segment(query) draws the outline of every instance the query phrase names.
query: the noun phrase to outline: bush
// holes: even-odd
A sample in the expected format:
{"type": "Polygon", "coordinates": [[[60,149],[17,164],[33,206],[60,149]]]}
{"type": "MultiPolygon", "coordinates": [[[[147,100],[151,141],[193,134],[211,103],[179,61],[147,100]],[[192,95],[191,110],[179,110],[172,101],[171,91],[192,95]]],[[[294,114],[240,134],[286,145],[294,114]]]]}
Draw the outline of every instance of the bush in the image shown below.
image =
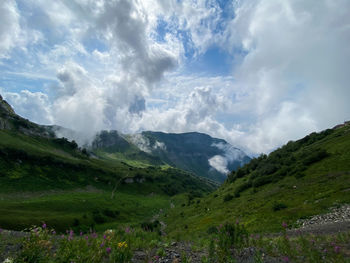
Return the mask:
{"type": "Polygon", "coordinates": [[[272,208],[274,210],[272,211],[277,211],[282,210],[287,208],[287,205],[283,203],[275,203],[272,208]]]}
{"type": "Polygon", "coordinates": [[[259,177],[253,180],[253,184],[252,182],[253,187],[257,187],[262,186],[266,184],[271,183],[273,181],[271,176],[263,176],[259,177]]]}
{"type": "Polygon", "coordinates": [[[318,150],[312,152],[308,154],[308,156],[304,158],[303,163],[305,165],[309,165],[313,163],[317,162],[323,159],[329,155],[326,150],[322,149],[318,149],[318,150]]]}
{"type": "Polygon", "coordinates": [[[225,225],[217,227],[217,232],[215,237],[212,241],[216,244],[211,244],[209,248],[209,257],[215,260],[214,262],[231,262],[232,257],[231,253],[238,249],[242,249],[244,247],[248,244],[248,233],[244,226],[237,223],[233,224],[234,223],[226,223],[225,225]]]}
{"type": "Polygon", "coordinates": [[[214,226],[210,226],[207,230],[207,232],[209,235],[213,234],[217,234],[218,232],[218,228],[214,226]]]}
{"type": "Polygon", "coordinates": [[[141,228],[146,231],[153,232],[159,228],[160,226],[160,222],[157,220],[153,221],[155,222],[145,222],[141,223],[141,228]]]}
{"type": "Polygon", "coordinates": [[[223,200],[225,201],[223,202],[227,202],[233,199],[233,196],[231,194],[227,194],[228,195],[225,195],[223,200]]]}
{"type": "Polygon", "coordinates": [[[106,222],[106,218],[105,217],[101,215],[99,211],[94,211],[92,215],[93,221],[98,224],[102,224],[106,222]]]}
{"type": "Polygon", "coordinates": [[[235,195],[238,194],[251,187],[252,185],[251,181],[249,181],[244,183],[243,183],[237,187],[235,191],[235,195]]]}
{"type": "Polygon", "coordinates": [[[102,211],[103,215],[107,216],[108,217],[115,218],[119,215],[119,211],[113,211],[107,208],[108,209],[105,209],[102,211]]]}

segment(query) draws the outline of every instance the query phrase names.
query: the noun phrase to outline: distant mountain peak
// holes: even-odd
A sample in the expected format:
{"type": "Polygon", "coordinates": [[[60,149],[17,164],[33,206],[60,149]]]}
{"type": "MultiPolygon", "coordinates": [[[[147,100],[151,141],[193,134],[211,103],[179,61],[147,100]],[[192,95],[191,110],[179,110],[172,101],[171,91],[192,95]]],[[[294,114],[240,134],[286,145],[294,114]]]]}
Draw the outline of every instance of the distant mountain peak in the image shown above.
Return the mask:
{"type": "Polygon", "coordinates": [[[194,173],[200,176],[206,177],[213,180],[223,182],[226,178],[226,174],[231,171],[247,163],[251,159],[243,151],[231,145],[223,139],[214,138],[207,134],[197,132],[177,133],[170,133],[147,131],[131,136],[132,142],[142,150],[159,157],[168,164],[194,173]]]}

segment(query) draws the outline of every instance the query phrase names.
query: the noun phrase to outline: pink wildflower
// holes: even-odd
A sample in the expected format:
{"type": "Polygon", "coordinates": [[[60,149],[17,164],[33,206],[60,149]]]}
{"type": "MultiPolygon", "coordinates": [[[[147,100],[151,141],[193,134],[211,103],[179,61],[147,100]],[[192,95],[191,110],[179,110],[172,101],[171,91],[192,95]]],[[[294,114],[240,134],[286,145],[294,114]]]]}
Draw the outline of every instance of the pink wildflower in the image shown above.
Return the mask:
{"type": "Polygon", "coordinates": [[[289,262],[289,258],[286,256],[285,256],[282,258],[283,262],[289,262]]]}
{"type": "Polygon", "coordinates": [[[335,246],[334,248],[334,252],[337,253],[341,252],[340,251],[340,246],[335,246]]]}
{"type": "Polygon", "coordinates": [[[286,229],[288,227],[287,223],[283,221],[282,223],[282,227],[286,229]]]}

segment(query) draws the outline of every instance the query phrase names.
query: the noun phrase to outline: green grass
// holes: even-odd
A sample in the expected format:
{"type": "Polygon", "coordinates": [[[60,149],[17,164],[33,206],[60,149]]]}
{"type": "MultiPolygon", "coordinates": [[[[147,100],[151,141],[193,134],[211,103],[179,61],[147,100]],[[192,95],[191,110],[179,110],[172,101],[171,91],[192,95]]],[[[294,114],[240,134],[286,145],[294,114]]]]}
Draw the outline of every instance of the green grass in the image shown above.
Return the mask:
{"type": "MultiPolygon", "coordinates": [[[[300,144],[296,150],[288,154],[288,156],[301,154],[302,152],[321,148],[327,151],[328,156],[307,166],[302,177],[295,175],[288,175],[274,178],[273,176],[278,174],[278,169],[272,176],[274,181],[258,187],[249,187],[235,196],[238,187],[243,184],[249,182],[254,171],[247,172],[243,177],[235,178],[231,183],[227,182],[216,191],[205,197],[195,199],[190,202],[184,197],[176,209],[169,209],[166,220],[168,224],[168,230],[173,237],[179,235],[190,238],[195,234],[203,235],[209,227],[214,226],[227,222],[234,222],[238,219],[245,224],[249,231],[256,232],[272,232],[279,231],[281,222],[285,221],[292,225],[300,218],[306,218],[316,214],[327,212],[330,207],[350,202],[350,196],[348,192],[350,188],[350,130],[347,126],[311,143],[295,142],[300,144]],[[228,195],[234,196],[231,200],[226,200],[228,195]]],[[[263,160],[262,167],[269,163],[275,162],[276,151],[263,160]]],[[[246,166],[240,169],[247,169],[246,166]]]]}
{"type": "Polygon", "coordinates": [[[74,191],[55,193],[43,193],[43,196],[13,196],[9,195],[5,197],[1,197],[0,204],[0,225],[6,229],[14,229],[21,230],[32,225],[38,225],[42,222],[46,222],[51,226],[61,231],[73,226],[77,229],[81,228],[98,227],[99,231],[121,224],[138,224],[149,219],[161,209],[170,205],[170,197],[165,195],[143,195],[133,191],[117,191],[111,200],[111,192],[104,191],[100,191],[96,189],[90,190],[82,189],[79,191],[74,191]],[[105,222],[95,222],[93,217],[96,212],[100,215],[105,222]],[[110,217],[103,212],[107,209],[112,212],[116,212],[116,216],[110,217]],[[79,224],[73,225],[75,220],[78,220],[79,224]]]}
{"type": "Polygon", "coordinates": [[[132,165],[119,160],[89,158],[77,149],[71,147],[69,143],[58,143],[54,140],[48,138],[29,136],[14,131],[0,131],[0,228],[20,230],[30,226],[44,221],[61,231],[70,227],[87,229],[91,227],[101,230],[121,224],[139,224],[145,220],[149,220],[159,209],[168,207],[171,196],[185,192],[202,195],[214,189],[215,185],[211,184],[205,180],[183,171],[166,166],[132,165]],[[134,183],[128,184],[123,181],[125,177],[134,178],[134,183]]]}

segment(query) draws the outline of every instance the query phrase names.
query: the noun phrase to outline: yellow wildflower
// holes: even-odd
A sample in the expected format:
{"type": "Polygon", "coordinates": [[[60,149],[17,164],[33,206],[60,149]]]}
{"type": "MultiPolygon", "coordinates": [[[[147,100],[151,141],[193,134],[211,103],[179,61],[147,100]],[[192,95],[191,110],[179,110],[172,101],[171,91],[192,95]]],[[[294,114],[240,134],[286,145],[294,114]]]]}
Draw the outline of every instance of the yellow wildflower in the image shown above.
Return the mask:
{"type": "Polygon", "coordinates": [[[118,245],[119,248],[127,248],[127,244],[125,240],[124,242],[119,242],[118,245]]]}

